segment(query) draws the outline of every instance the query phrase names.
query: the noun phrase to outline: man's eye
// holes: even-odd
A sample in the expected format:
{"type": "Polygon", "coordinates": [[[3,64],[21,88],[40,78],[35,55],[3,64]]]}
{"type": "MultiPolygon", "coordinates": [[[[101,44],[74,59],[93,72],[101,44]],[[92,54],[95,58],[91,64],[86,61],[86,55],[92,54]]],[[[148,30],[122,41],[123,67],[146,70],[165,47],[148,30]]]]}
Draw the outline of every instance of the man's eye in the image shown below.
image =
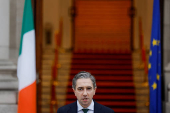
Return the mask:
{"type": "Polygon", "coordinates": [[[88,88],[87,89],[87,90],[91,90],[93,88],[90,87],[88,88]]]}
{"type": "Polygon", "coordinates": [[[84,90],[82,88],[78,88],[79,92],[80,91],[84,90]]]}

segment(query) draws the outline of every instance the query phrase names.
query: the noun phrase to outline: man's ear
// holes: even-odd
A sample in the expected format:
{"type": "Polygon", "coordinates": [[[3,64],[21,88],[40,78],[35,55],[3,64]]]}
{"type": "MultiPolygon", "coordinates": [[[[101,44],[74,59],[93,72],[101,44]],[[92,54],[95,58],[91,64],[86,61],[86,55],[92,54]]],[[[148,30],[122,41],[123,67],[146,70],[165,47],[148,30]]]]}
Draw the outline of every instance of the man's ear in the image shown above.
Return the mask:
{"type": "Polygon", "coordinates": [[[74,88],[72,88],[75,95],[76,96],[74,88]]]}
{"type": "Polygon", "coordinates": [[[94,90],[94,95],[95,95],[97,88],[97,86],[94,90]]]}

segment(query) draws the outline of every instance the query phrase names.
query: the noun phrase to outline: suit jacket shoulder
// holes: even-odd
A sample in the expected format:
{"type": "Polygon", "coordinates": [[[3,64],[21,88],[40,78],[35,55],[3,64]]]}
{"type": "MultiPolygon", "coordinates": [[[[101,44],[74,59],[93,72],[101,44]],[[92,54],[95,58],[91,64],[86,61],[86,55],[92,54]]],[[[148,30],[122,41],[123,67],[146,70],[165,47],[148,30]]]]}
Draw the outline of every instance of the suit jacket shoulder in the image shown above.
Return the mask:
{"type": "Polygon", "coordinates": [[[114,113],[114,111],[112,109],[98,103],[94,101],[94,113],[114,113]]]}
{"type": "MultiPolygon", "coordinates": [[[[76,102],[69,104],[59,108],[57,112],[58,113],[77,113],[77,100],[76,102]]],[[[109,108],[94,101],[94,113],[114,113],[114,111],[113,110],[109,108]]]]}
{"type": "Polygon", "coordinates": [[[77,113],[77,101],[72,103],[59,108],[57,112],[58,113],[77,113]]]}

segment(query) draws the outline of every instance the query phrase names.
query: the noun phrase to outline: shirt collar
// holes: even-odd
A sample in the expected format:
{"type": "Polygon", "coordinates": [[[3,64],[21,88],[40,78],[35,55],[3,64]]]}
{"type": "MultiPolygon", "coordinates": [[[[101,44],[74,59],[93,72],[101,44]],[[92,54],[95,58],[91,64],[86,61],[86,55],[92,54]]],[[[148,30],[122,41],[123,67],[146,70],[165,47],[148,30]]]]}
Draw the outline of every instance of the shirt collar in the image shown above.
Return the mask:
{"type": "MultiPolygon", "coordinates": [[[[87,109],[92,110],[94,110],[94,102],[93,99],[91,103],[87,108],[87,109]]],[[[83,109],[83,108],[79,103],[77,99],[78,112],[79,111],[83,109]]]]}

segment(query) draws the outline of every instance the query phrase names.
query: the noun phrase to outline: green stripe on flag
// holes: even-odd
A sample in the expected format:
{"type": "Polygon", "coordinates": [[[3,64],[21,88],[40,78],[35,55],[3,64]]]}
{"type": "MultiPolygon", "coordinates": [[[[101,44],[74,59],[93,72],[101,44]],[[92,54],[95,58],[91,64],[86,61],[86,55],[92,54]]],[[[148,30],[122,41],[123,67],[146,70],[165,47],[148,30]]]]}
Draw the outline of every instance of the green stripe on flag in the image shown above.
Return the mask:
{"type": "Polygon", "coordinates": [[[32,5],[31,0],[25,0],[24,14],[23,14],[22,29],[21,36],[20,45],[19,56],[22,52],[22,47],[23,35],[29,31],[33,30],[34,28],[34,23],[33,25],[34,20],[33,22],[33,16],[32,5]]]}

